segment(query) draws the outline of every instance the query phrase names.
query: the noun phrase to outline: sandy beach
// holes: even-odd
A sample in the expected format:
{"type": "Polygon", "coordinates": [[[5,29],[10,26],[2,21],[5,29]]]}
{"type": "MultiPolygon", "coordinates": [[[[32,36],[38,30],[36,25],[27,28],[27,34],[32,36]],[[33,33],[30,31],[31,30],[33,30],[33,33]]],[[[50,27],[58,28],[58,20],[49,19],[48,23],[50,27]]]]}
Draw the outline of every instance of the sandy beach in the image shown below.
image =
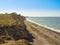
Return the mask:
{"type": "Polygon", "coordinates": [[[49,29],[43,27],[34,23],[30,22],[26,20],[25,21],[26,27],[29,32],[35,37],[33,44],[34,45],[60,45],[60,33],[53,31],[49,29]]]}

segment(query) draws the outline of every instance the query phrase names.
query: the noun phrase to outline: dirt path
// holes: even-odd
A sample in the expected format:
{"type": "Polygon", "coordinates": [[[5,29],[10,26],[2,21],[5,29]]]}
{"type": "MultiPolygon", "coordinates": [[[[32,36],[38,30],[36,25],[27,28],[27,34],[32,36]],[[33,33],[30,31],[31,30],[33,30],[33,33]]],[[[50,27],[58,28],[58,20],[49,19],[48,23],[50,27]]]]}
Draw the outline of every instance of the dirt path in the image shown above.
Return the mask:
{"type": "Polygon", "coordinates": [[[30,22],[26,21],[25,22],[25,23],[27,27],[28,31],[30,31],[30,34],[31,32],[34,37],[35,37],[33,45],[60,45],[60,34],[52,31],[48,29],[42,27],[34,24],[30,22]]]}

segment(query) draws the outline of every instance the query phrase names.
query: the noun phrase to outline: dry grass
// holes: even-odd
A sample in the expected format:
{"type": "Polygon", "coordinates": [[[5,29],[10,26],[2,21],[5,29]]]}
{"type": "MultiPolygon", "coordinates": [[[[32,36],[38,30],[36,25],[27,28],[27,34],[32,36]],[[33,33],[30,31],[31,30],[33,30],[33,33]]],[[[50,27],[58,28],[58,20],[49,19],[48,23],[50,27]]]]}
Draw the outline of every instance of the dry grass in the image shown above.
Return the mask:
{"type": "Polygon", "coordinates": [[[20,39],[25,36],[26,38],[25,32],[26,28],[25,30],[24,19],[24,17],[14,13],[10,13],[12,14],[0,14],[0,45],[28,45],[28,41],[23,39],[20,39]]]}
{"type": "Polygon", "coordinates": [[[0,26],[9,25],[10,26],[11,25],[15,25],[16,24],[16,20],[14,20],[14,18],[9,14],[0,14],[0,26]]]}

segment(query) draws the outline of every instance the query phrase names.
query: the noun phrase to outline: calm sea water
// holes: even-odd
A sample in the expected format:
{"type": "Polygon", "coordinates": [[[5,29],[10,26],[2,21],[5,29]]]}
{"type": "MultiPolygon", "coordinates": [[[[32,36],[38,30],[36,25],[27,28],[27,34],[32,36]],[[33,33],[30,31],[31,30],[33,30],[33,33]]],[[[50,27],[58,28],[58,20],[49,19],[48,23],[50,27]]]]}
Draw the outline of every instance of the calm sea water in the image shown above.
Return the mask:
{"type": "Polygon", "coordinates": [[[45,25],[52,28],[60,30],[60,17],[31,17],[27,18],[30,19],[30,20],[40,24],[45,25]]]}

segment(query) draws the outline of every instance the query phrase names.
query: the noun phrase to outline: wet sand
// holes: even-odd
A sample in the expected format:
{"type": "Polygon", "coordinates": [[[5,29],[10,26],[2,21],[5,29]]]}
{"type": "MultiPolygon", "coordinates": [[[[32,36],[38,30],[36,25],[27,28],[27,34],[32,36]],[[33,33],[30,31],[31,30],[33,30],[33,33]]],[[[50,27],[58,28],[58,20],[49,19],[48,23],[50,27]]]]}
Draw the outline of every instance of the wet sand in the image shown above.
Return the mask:
{"type": "Polygon", "coordinates": [[[25,24],[27,28],[27,29],[35,38],[33,44],[34,45],[60,45],[60,33],[56,32],[51,30],[38,25],[34,23],[30,22],[26,20],[25,19],[25,24]]]}

